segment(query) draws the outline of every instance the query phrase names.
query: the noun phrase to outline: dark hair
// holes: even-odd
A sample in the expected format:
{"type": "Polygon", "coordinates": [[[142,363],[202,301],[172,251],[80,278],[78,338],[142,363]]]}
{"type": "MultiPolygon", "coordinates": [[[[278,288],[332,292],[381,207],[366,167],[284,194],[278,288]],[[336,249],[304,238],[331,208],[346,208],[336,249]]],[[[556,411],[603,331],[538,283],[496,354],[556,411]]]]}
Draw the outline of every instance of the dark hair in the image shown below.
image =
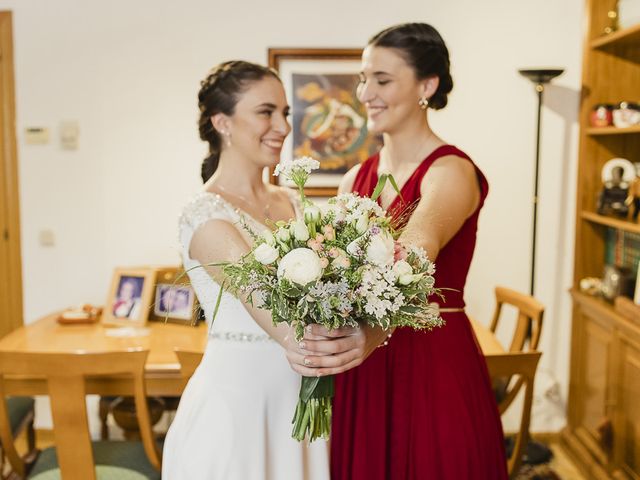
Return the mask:
{"type": "Polygon", "coordinates": [[[211,117],[219,113],[232,116],[240,95],[247,89],[250,84],[267,76],[271,76],[278,79],[277,74],[269,68],[256,64],[244,61],[227,61],[213,68],[208,75],[201,83],[201,88],[198,94],[198,103],[200,112],[199,125],[200,138],[209,143],[209,154],[202,163],[201,172],[203,183],[207,181],[217,169],[222,146],[220,135],[214,128],[211,121],[211,117]]]}
{"type": "Polygon", "coordinates": [[[372,37],[369,41],[369,45],[374,46],[392,48],[399,50],[404,59],[414,70],[417,78],[421,80],[436,75],[439,79],[439,85],[435,93],[429,100],[429,107],[437,110],[444,108],[447,104],[447,95],[453,89],[453,82],[450,72],[449,52],[444,41],[436,29],[427,23],[406,23],[387,28],[372,37]]]}

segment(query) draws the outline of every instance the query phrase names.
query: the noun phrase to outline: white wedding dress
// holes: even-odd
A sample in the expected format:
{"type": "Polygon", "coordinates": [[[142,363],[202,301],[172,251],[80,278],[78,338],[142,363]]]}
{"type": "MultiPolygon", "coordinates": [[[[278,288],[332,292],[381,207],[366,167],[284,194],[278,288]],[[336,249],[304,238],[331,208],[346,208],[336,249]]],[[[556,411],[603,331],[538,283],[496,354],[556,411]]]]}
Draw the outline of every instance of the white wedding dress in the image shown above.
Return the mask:
{"type": "MultiPolygon", "coordinates": [[[[164,443],[162,479],[170,480],[329,480],[328,442],[298,442],[291,438],[292,422],[301,378],[289,367],[283,348],[269,337],[256,323],[238,299],[225,292],[215,321],[210,329],[210,337],[201,363],[187,385],[164,443]]],[[[266,227],[236,209],[218,195],[202,192],[186,206],[180,220],[180,236],[184,265],[210,326],[219,290],[219,286],[199,263],[189,257],[189,246],[194,232],[208,220],[221,219],[237,225],[243,216],[247,226],[258,232],[266,227]]],[[[301,210],[294,199],[297,216],[301,210]]]]}

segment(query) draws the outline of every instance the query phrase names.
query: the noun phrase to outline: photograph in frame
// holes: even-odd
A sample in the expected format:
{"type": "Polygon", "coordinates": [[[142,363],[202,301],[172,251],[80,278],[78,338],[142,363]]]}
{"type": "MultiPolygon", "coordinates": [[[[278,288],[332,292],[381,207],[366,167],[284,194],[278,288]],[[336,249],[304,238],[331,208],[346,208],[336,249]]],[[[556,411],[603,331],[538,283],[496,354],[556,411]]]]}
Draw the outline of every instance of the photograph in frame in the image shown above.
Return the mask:
{"type": "MultiPolygon", "coordinates": [[[[352,167],[362,162],[379,150],[382,144],[380,137],[370,135],[366,127],[367,114],[364,107],[357,98],[356,90],[359,80],[361,49],[269,49],[269,65],[278,71],[291,106],[291,121],[292,131],[285,141],[283,148],[283,159],[310,156],[320,162],[320,169],[312,173],[304,192],[312,196],[334,196],[342,176],[352,167]]],[[[274,178],[274,183],[293,186],[284,179],[274,178]]]]}
{"type": "Polygon", "coordinates": [[[144,326],[148,318],[153,291],[154,273],[151,268],[128,268],[120,267],[115,269],[112,279],[108,297],[102,313],[102,323],[111,325],[130,326],[144,326]]]}
{"type": "Polygon", "coordinates": [[[190,279],[181,267],[175,266],[164,266],[155,268],[155,277],[153,301],[151,306],[149,320],[168,323],[175,323],[191,325],[196,325],[199,317],[200,307],[195,292],[190,283],[190,279]]]}

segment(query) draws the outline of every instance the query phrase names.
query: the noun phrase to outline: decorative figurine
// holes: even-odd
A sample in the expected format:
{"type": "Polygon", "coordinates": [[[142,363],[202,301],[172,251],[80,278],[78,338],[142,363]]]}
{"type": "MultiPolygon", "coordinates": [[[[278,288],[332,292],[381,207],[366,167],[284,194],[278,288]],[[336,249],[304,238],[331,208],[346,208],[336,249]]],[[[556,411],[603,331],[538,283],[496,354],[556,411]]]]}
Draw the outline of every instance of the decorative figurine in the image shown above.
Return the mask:
{"type": "Polygon", "coordinates": [[[598,197],[597,206],[597,213],[601,215],[614,215],[624,219],[628,216],[629,208],[627,202],[629,194],[629,183],[636,178],[635,169],[632,163],[626,159],[616,158],[605,163],[602,170],[602,179],[604,186],[598,197]]]}
{"type": "Polygon", "coordinates": [[[628,192],[628,196],[625,202],[627,206],[631,208],[631,216],[633,221],[637,221],[640,213],[640,162],[634,164],[635,166],[636,176],[631,182],[629,186],[628,192]]]}

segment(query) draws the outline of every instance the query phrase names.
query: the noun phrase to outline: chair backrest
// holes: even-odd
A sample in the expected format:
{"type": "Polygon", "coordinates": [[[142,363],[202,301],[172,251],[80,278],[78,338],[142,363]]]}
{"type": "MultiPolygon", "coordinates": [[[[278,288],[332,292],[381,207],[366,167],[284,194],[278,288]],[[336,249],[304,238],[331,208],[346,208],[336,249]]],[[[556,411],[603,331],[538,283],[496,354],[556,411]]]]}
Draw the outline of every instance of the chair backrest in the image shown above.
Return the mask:
{"type": "Polygon", "coordinates": [[[517,320],[509,351],[510,352],[518,352],[525,351],[525,344],[529,338],[528,350],[537,350],[540,338],[545,307],[533,297],[505,287],[498,286],[495,288],[496,306],[493,318],[491,323],[490,330],[495,333],[501,316],[503,305],[507,304],[516,308],[518,312],[517,320]]]}
{"type": "Polygon", "coordinates": [[[0,352],[0,437],[10,462],[17,473],[24,477],[25,464],[16,451],[10,429],[5,428],[8,418],[4,390],[4,377],[13,375],[46,378],[51,405],[51,409],[54,426],[54,436],[59,467],[63,478],[95,479],[95,469],[86,409],[85,377],[108,376],[116,376],[132,380],[131,389],[134,397],[143,445],[150,463],[160,471],[161,465],[161,456],[154,438],[147,405],[144,371],[148,350],[138,349],[128,349],[123,351],[100,353],[68,353],[0,352]]]}
{"type": "Polygon", "coordinates": [[[176,356],[177,356],[180,363],[181,375],[187,380],[191,377],[201,361],[203,356],[203,352],[190,351],[178,349],[175,349],[176,356]]]}
{"type": "Polygon", "coordinates": [[[499,355],[492,355],[485,357],[491,378],[502,377],[518,377],[517,382],[511,384],[508,388],[506,396],[498,405],[501,414],[510,406],[520,387],[524,385],[524,401],[520,421],[520,426],[511,455],[507,460],[509,476],[512,478],[517,472],[520,466],[523,452],[528,440],[534,381],[536,369],[542,353],[535,351],[516,352],[499,355]]]}

